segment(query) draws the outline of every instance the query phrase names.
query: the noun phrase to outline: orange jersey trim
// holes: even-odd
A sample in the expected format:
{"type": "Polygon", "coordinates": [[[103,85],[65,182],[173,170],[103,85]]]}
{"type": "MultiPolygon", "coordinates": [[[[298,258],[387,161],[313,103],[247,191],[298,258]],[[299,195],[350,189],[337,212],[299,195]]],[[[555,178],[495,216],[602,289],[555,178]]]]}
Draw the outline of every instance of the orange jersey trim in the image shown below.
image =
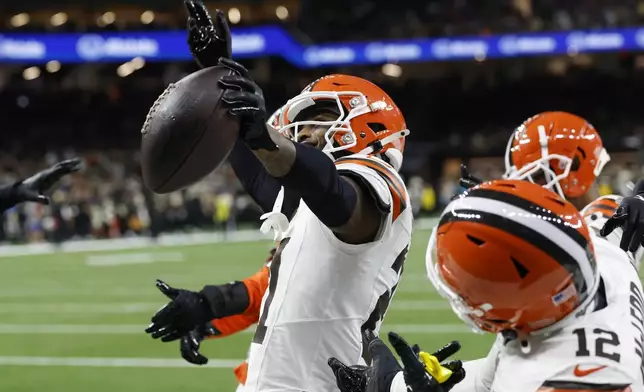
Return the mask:
{"type": "Polygon", "coordinates": [[[588,209],[585,211],[584,216],[585,217],[589,216],[595,213],[599,213],[605,218],[607,219],[611,217],[619,206],[614,200],[606,199],[599,199],[589,205],[588,209]]]}
{"type": "Polygon", "coordinates": [[[336,165],[347,163],[364,166],[374,170],[384,179],[388,186],[391,194],[393,203],[392,210],[392,220],[395,221],[407,207],[407,192],[404,183],[393,173],[393,169],[384,164],[377,161],[366,158],[356,157],[348,157],[346,158],[341,158],[336,161],[336,165]]]}
{"type": "Polygon", "coordinates": [[[268,287],[269,281],[269,266],[263,266],[256,274],[242,281],[245,285],[248,291],[249,303],[244,315],[254,316],[255,318],[259,319],[260,310],[263,297],[268,287]]]}
{"type": "Polygon", "coordinates": [[[240,314],[212,320],[211,325],[218,331],[218,335],[211,335],[206,338],[210,339],[223,338],[247,329],[257,322],[257,317],[253,317],[252,315],[240,314]]]}
{"type": "Polygon", "coordinates": [[[247,381],[248,369],[248,364],[247,362],[243,362],[234,369],[234,373],[240,385],[245,385],[246,381],[247,381]]]}

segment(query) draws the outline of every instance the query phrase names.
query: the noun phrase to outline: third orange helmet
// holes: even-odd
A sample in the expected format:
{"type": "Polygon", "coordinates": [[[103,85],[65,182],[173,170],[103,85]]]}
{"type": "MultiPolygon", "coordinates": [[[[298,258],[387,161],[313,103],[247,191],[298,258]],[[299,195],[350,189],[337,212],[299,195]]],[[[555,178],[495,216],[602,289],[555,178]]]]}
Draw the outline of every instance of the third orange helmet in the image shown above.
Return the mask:
{"type": "Polygon", "coordinates": [[[525,179],[536,182],[566,198],[576,198],[587,192],[610,158],[596,129],[583,118],[566,112],[545,112],[530,118],[517,128],[508,142],[505,159],[506,172],[505,179],[525,179]]]}

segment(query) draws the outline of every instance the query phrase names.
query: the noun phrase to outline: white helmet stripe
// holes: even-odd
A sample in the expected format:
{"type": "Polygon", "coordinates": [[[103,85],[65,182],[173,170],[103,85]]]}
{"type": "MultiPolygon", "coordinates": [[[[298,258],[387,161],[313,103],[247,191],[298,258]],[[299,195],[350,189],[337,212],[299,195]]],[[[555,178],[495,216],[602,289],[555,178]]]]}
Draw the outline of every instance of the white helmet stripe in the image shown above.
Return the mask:
{"type": "MultiPolygon", "coordinates": [[[[557,222],[552,222],[552,218],[544,215],[540,215],[517,207],[511,204],[500,201],[477,197],[468,197],[454,200],[446,209],[447,212],[457,215],[459,210],[478,211],[504,218],[526,227],[536,232],[549,240],[564,251],[573,259],[577,262],[580,267],[588,292],[594,292],[595,272],[592,266],[588,260],[588,253],[584,248],[558,227],[557,222]]],[[[547,252],[552,251],[552,249],[543,249],[547,252]]],[[[578,225],[582,225],[581,219],[578,225]]]]}

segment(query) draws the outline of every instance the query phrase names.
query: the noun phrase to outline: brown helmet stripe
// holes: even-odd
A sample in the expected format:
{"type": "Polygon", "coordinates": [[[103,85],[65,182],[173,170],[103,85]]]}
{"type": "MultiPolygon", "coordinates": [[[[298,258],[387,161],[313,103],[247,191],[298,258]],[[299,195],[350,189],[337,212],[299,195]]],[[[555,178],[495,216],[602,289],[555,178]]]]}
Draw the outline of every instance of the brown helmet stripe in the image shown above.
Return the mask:
{"type": "Polygon", "coordinates": [[[453,222],[471,222],[489,226],[511,234],[524,241],[533,245],[548,254],[572,275],[574,284],[581,298],[583,298],[588,291],[588,287],[582,271],[579,267],[579,264],[572,255],[556,243],[529,227],[525,225],[499,215],[477,210],[459,209],[460,210],[446,212],[442,217],[438,226],[440,228],[442,225],[453,222]]]}
{"type": "Polygon", "coordinates": [[[525,211],[539,216],[543,220],[548,221],[564,232],[578,244],[583,248],[586,248],[588,244],[588,239],[583,236],[578,230],[564,222],[558,215],[531,201],[509,193],[498,190],[490,189],[474,189],[467,193],[469,197],[479,197],[499,201],[512,205],[525,211]]]}

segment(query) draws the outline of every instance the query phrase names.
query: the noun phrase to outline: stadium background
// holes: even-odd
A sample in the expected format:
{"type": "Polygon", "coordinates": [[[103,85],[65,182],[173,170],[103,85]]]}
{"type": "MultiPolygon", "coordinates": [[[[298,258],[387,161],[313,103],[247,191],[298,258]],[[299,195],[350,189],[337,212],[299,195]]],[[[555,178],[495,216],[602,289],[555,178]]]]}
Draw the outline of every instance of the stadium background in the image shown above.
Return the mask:
{"type": "MultiPolygon", "coordinates": [[[[154,342],[142,333],[151,314],[165,301],[152,285],[157,276],[175,285],[190,288],[242,278],[258,269],[271,245],[256,234],[258,211],[226,167],[185,191],[162,196],[150,194],[140,183],[137,152],[140,128],[148,108],[166,85],[195,70],[184,42],[185,15],[180,0],[123,0],[110,2],[34,0],[3,5],[0,15],[0,182],[10,182],[64,158],[79,155],[87,160],[87,170],[64,180],[49,207],[26,205],[5,213],[0,230],[0,391],[116,391],[232,390],[236,384],[231,368],[244,358],[251,337],[247,333],[203,344],[212,364],[203,369],[182,362],[177,345],[154,342]]],[[[529,116],[544,110],[568,110],[585,117],[599,130],[613,159],[600,179],[602,193],[627,193],[625,184],[644,175],[644,113],[639,105],[644,88],[644,28],[644,2],[633,0],[501,0],[489,3],[474,0],[373,2],[368,0],[282,1],[243,0],[208,4],[225,10],[233,26],[235,58],[241,58],[263,89],[273,110],[315,78],[336,71],[368,77],[389,92],[402,109],[412,133],[408,140],[403,171],[420,218],[403,280],[383,328],[397,331],[430,350],[454,338],[462,341],[464,359],[484,355],[491,338],[471,334],[432,289],[424,274],[424,251],[431,218],[458,189],[459,164],[465,161],[480,178],[498,178],[502,172],[502,155],[511,130],[529,116]]]]}

